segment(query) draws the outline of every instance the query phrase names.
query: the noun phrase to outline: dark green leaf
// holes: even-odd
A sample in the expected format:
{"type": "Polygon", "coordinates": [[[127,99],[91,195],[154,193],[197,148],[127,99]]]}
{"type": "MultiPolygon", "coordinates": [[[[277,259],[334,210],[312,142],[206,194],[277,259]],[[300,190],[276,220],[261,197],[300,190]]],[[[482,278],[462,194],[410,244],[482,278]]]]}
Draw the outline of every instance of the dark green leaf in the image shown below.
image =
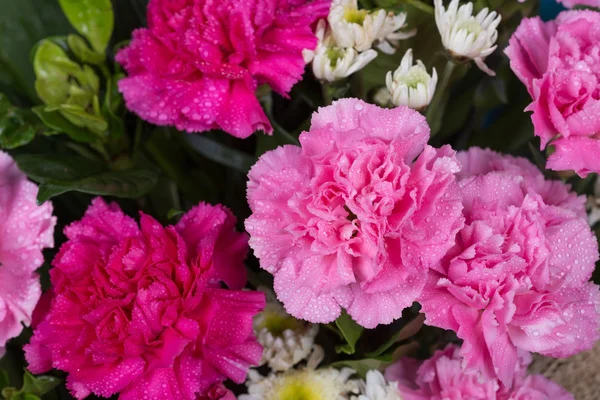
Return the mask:
{"type": "Polygon", "coordinates": [[[503,80],[497,77],[484,77],[477,86],[474,93],[473,102],[476,108],[489,110],[501,105],[506,104],[508,102],[506,90],[506,86],[503,80]]]}
{"type": "Polygon", "coordinates": [[[7,388],[10,383],[9,378],[7,371],[3,369],[1,369],[0,372],[0,390],[4,389],[6,386],[7,388]]]}
{"type": "Polygon", "coordinates": [[[89,41],[93,48],[97,53],[104,54],[113,32],[114,22],[114,17],[111,0],[59,0],[62,9],[72,26],[83,36],[89,41]]]}
{"type": "Polygon", "coordinates": [[[338,328],[344,337],[347,343],[342,345],[336,346],[336,352],[340,353],[342,352],[350,355],[355,353],[355,346],[358,340],[362,334],[364,329],[363,327],[359,325],[344,311],[336,320],[335,322],[338,328]]]}
{"type": "Polygon", "coordinates": [[[29,177],[40,184],[37,200],[41,203],[60,194],[70,191],[76,191],[96,195],[106,195],[125,198],[134,198],[142,196],[152,189],[158,178],[158,173],[154,169],[137,168],[121,171],[108,171],[104,164],[92,161],[82,156],[62,155],[35,155],[27,154],[14,157],[20,169],[29,177]]]}
{"type": "Polygon", "coordinates": [[[81,127],[76,126],[70,122],[58,111],[46,111],[46,106],[38,106],[31,109],[42,121],[47,127],[54,131],[67,134],[72,139],[78,142],[89,143],[99,140],[98,136],[89,130],[81,127]]]}
{"type": "Polygon", "coordinates": [[[187,134],[184,138],[192,148],[205,157],[213,161],[237,170],[244,173],[248,172],[256,160],[247,154],[226,146],[216,141],[200,135],[187,134]]]}
{"type": "Polygon", "coordinates": [[[43,126],[33,113],[29,110],[12,106],[4,94],[0,93],[0,148],[13,149],[24,145],[30,142],[34,139],[37,130],[43,130],[43,126]]]}
{"type": "Polygon", "coordinates": [[[110,132],[111,138],[117,138],[125,135],[125,128],[122,116],[124,111],[122,96],[118,90],[118,86],[117,84],[119,80],[123,75],[115,75],[106,81],[107,86],[102,109],[103,114],[110,127],[110,132]]]}
{"type": "Polygon", "coordinates": [[[382,356],[386,351],[396,344],[413,336],[419,331],[423,324],[425,318],[425,314],[420,314],[405,325],[397,332],[387,341],[374,351],[366,354],[368,358],[369,357],[374,358],[382,356]]]}
{"type": "Polygon", "coordinates": [[[169,220],[177,218],[183,215],[184,213],[184,211],[177,209],[170,209],[167,214],[167,219],[169,219],[169,220]]]}
{"type": "Polygon", "coordinates": [[[77,191],[93,195],[108,196],[113,196],[123,198],[135,198],[143,196],[152,190],[158,179],[158,174],[155,170],[147,169],[131,169],[131,170],[108,172],[72,181],[61,181],[49,180],[39,185],[37,200],[40,205],[51,198],[70,191],[77,191]]]}
{"type": "Polygon", "coordinates": [[[181,191],[191,202],[196,203],[202,200],[206,200],[213,188],[208,188],[192,176],[186,163],[184,158],[181,157],[181,150],[177,146],[177,142],[171,139],[170,134],[180,134],[177,132],[171,132],[161,129],[156,129],[146,143],[146,149],[154,160],[162,169],[165,175],[175,182],[181,191]]]}
{"type": "Polygon", "coordinates": [[[38,101],[33,85],[34,81],[34,76],[29,55],[30,49],[41,39],[54,35],[69,33],[68,23],[64,17],[57,2],[45,0],[20,0],[16,1],[2,1],[0,16],[0,86],[12,93],[11,99],[15,101],[20,98],[32,104],[38,101]]]}
{"type": "Polygon", "coordinates": [[[82,156],[78,156],[59,154],[22,154],[15,157],[18,167],[22,171],[31,179],[39,183],[44,183],[48,181],[71,181],[98,174],[108,171],[106,166],[102,163],[98,162],[94,162],[82,156]]]}

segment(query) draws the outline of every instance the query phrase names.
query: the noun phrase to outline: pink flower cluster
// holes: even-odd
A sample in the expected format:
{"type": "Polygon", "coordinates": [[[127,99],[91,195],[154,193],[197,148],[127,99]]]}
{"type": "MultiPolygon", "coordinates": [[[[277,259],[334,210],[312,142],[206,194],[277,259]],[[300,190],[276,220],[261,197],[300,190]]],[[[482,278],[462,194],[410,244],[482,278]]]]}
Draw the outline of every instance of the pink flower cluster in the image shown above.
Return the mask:
{"type": "Polygon", "coordinates": [[[237,137],[246,138],[259,129],[271,134],[272,128],[255,95],[258,85],[267,84],[284,97],[303,74],[305,65],[302,55],[303,49],[314,49],[318,43],[310,25],[319,18],[326,17],[331,0],[151,0],[148,7],[148,28],[135,31],[130,45],[118,53],[117,59],[130,75],[119,82],[119,87],[124,96],[128,108],[136,113],[143,119],[158,125],[173,125],[182,130],[193,132],[221,129],[237,137]]]}
{"type": "Polygon", "coordinates": [[[456,243],[439,263],[430,269],[428,282],[420,298],[427,324],[455,331],[464,342],[461,350],[467,368],[481,371],[486,379],[498,378],[504,386],[510,386],[517,368],[519,349],[555,357],[565,357],[590,348],[600,337],[600,290],[589,280],[598,259],[598,244],[595,236],[583,218],[583,200],[569,194],[567,186],[557,182],[545,182],[539,172],[524,159],[508,157],[474,147],[467,152],[457,154],[463,168],[459,181],[463,202],[466,224],[456,237],[456,243]]]}
{"type": "Polygon", "coordinates": [[[444,350],[437,350],[430,359],[421,362],[405,358],[387,368],[385,374],[386,380],[397,383],[403,400],[444,400],[448,399],[457,400],[461,399],[478,400],[574,400],[573,396],[558,385],[540,375],[527,375],[527,366],[532,362],[529,353],[519,353],[519,363],[511,387],[504,386],[496,380],[486,381],[476,371],[464,371],[461,365],[462,361],[457,346],[449,345],[444,350]]]}
{"type": "Polygon", "coordinates": [[[512,69],[526,86],[533,100],[528,110],[533,111],[532,118],[536,135],[540,137],[542,149],[549,145],[554,149],[547,162],[548,168],[556,170],[573,170],[583,177],[592,172],[600,172],[600,74],[600,13],[593,11],[567,11],[560,14],[555,21],[544,22],[538,17],[523,20],[511,38],[506,53],[509,57],[512,69]]]}
{"type": "Polygon", "coordinates": [[[218,384],[227,378],[239,383],[244,382],[248,367],[259,363],[263,350],[252,335],[252,318],[265,304],[264,294],[258,292],[241,290],[246,280],[243,262],[247,252],[247,236],[234,231],[235,218],[225,207],[201,204],[186,213],[176,226],[164,227],[147,215],[142,214],[140,226],[122,212],[116,204],[107,204],[97,197],[83,218],[64,229],[68,240],[61,248],[53,263],[51,274],[54,294],[49,311],[35,331],[30,344],[25,349],[30,371],[40,373],[55,367],[68,373],[67,386],[76,399],[82,399],[93,393],[104,398],[120,392],[120,399],[227,399],[233,396],[218,384]]]}
{"type": "Polygon", "coordinates": [[[34,271],[43,264],[42,249],[54,247],[53,235],[56,218],[52,216],[52,204],[47,202],[40,206],[36,205],[37,186],[27,180],[26,176],[18,170],[17,166],[9,155],[0,150],[0,357],[4,356],[6,341],[19,335],[23,328],[23,324],[27,325],[31,323],[33,311],[40,297],[41,289],[38,276],[34,271]]]}
{"type": "Polygon", "coordinates": [[[250,243],[263,268],[274,275],[274,289],[288,312],[295,317],[322,323],[334,321],[343,308],[361,325],[368,328],[399,318],[403,309],[415,301],[425,284],[427,269],[438,261],[454,243],[454,237],[463,224],[461,200],[455,174],[459,169],[455,153],[449,146],[438,149],[428,146],[429,128],[423,115],[408,108],[383,109],[355,99],[343,99],[313,115],[311,129],[300,136],[301,147],[285,146],[264,154],[250,172],[247,195],[253,214],[245,223],[251,236],[250,243]]]}

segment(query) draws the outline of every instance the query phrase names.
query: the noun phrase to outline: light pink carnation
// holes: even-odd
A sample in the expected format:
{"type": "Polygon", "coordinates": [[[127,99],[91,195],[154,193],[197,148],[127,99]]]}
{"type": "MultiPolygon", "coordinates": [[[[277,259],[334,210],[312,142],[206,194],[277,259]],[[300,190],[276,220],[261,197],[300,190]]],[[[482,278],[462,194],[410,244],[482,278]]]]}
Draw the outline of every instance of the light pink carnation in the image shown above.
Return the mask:
{"type": "Polygon", "coordinates": [[[327,323],[336,320],[343,307],[362,326],[371,328],[381,323],[390,323],[401,315],[402,309],[412,304],[425,284],[427,268],[439,260],[454,243],[454,236],[463,224],[459,193],[454,174],[459,170],[454,151],[448,146],[438,149],[426,145],[430,133],[425,118],[410,108],[383,109],[355,99],[343,99],[313,115],[311,130],[300,135],[302,147],[285,146],[264,154],[249,173],[248,200],[253,213],[245,225],[251,236],[250,243],[263,268],[274,275],[274,289],[290,315],[313,322],[327,323]]]}
{"type": "Polygon", "coordinates": [[[445,349],[436,351],[431,358],[422,362],[406,358],[400,360],[386,369],[385,376],[388,381],[397,382],[399,390],[403,400],[573,400],[573,396],[558,385],[540,375],[527,376],[526,372],[532,358],[526,353],[521,353],[519,359],[512,388],[505,387],[495,379],[487,381],[476,371],[463,370],[459,347],[449,344],[445,349]]]}
{"type": "Polygon", "coordinates": [[[173,125],[182,130],[193,132],[221,129],[237,137],[246,138],[259,129],[271,134],[272,128],[255,95],[258,84],[268,84],[279,94],[286,96],[294,84],[300,80],[305,66],[301,51],[315,48],[317,40],[310,26],[316,19],[327,16],[331,0],[151,0],[148,7],[148,28],[135,31],[130,45],[118,53],[117,59],[130,75],[119,82],[119,87],[124,96],[128,108],[145,120],[158,125],[173,125]]]}
{"type": "MultiPolygon", "coordinates": [[[[510,386],[517,363],[517,350],[522,349],[554,357],[566,357],[591,347],[599,337],[600,319],[600,292],[597,286],[588,282],[598,259],[598,244],[585,219],[563,205],[553,205],[537,192],[524,167],[525,176],[519,175],[517,169],[512,168],[463,177],[460,181],[466,224],[457,236],[456,244],[440,262],[430,270],[428,282],[420,299],[428,324],[455,331],[464,342],[461,351],[469,368],[481,371],[486,379],[497,378],[505,385],[510,386]]],[[[478,171],[470,163],[483,162],[478,157],[490,158],[485,152],[477,149],[459,155],[466,171],[478,171]]]]}
{"type": "Polygon", "coordinates": [[[39,373],[55,368],[68,372],[67,386],[76,398],[82,399],[92,393],[106,398],[120,392],[120,399],[173,399],[194,400],[203,396],[209,399],[227,398],[227,393],[216,385],[228,378],[240,383],[244,381],[249,366],[259,364],[263,350],[252,335],[252,318],[265,304],[262,292],[242,291],[245,280],[244,260],[247,250],[247,236],[234,231],[235,218],[225,207],[201,204],[187,213],[176,226],[164,227],[147,215],[141,215],[141,228],[115,204],[107,204],[97,197],[81,220],[64,228],[68,240],[61,248],[53,263],[51,272],[54,294],[49,312],[36,329],[30,345],[26,346],[26,356],[31,372],[39,373]]]}
{"type": "Polygon", "coordinates": [[[542,149],[551,144],[555,150],[548,160],[547,167],[556,170],[573,170],[583,177],[592,172],[600,172],[600,83],[600,13],[593,11],[567,11],[560,14],[555,21],[544,22],[539,18],[524,19],[512,37],[506,51],[514,72],[526,86],[533,100],[527,110],[533,111],[532,119],[536,135],[540,137],[542,149]]]}
{"type": "Polygon", "coordinates": [[[37,186],[27,180],[26,176],[19,171],[15,163],[9,155],[0,150],[0,357],[4,354],[6,342],[20,334],[23,328],[22,324],[30,325],[33,311],[40,297],[41,291],[38,275],[34,271],[43,264],[42,249],[53,247],[54,243],[53,235],[56,218],[52,216],[52,206],[49,201],[40,206],[36,205],[37,186]]]}
{"type": "Polygon", "coordinates": [[[547,180],[542,173],[535,165],[525,158],[502,154],[488,149],[473,147],[467,151],[459,152],[457,156],[462,169],[457,175],[458,180],[478,175],[483,175],[495,171],[505,171],[522,177],[524,181],[524,187],[528,192],[539,194],[546,204],[560,206],[572,211],[583,219],[587,218],[586,205],[586,197],[571,191],[571,186],[559,180],[547,180]]]}
{"type": "Polygon", "coordinates": [[[593,7],[600,8],[600,0],[557,0],[558,2],[563,4],[564,6],[568,8],[572,8],[579,5],[584,6],[588,6],[593,7]]]}

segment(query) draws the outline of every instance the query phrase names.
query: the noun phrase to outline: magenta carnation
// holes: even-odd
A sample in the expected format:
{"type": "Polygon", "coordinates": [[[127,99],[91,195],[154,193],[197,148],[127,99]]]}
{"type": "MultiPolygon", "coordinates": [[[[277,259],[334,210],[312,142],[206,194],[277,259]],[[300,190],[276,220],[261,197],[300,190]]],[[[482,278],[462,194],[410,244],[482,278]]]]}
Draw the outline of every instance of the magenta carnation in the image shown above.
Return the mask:
{"type": "Polygon", "coordinates": [[[476,371],[463,370],[459,347],[449,344],[445,349],[436,351],[431,358],[422,362],[406,358],[400,360],[386,369],[385,376],[388,381],[397,382],[403,400],[531,400],[573,400],[573,396],[557,384],[539,375],[526,376],[526,371],[531,359],[527,353],[521,353],[516,368],[514,381],[510,388],[504,386],[496,380],[486,380],[476,371]]]}
{"type": "Polygon", "coordinates": [[[255,95],[258,84],[268,84],[279,94],[286,96],[294,84],[300,80],[305,66],[301,51],[316,48],[317,40],[310,26],[316,19],[327,16],[331,0],[151,0],[148,7],[148,28],[135,31],[130,45],[118,53],[117,59],[130,75],[119,82],[119,87],[124,96],[128,108],[145,120],[158,125],[173,125],[182,130],[193,132],[221,129],[237,137],[246,138],[259,129],[271,134],[272,128],[255,95]]]}
{"type": "Polygon", "coordinates": [[[242,262],[247,252],[247,236],[234,231],[235,218],[225,207],[201,204],[189,211],[176,226],[164,227],[147,215],[142,214],[140,227],[115,204],[107,204],[98,197],[93,202],[83,219],[64,228],[68,240],[61,248],[53,263],[51,272],[54,294],[49,311],[35,331],[30,344],[26,346],[26,356],[31,372],[40,373],[55,367],[68,373],[67,386],[76,398],[81,399],[92,393],[106,398],[120,391],[120,399],[196,399],[203,396],[209,399],[226,398],[227,393],[217,385],[228,377],[238,383],[244,382],[248,367],[259,363],[263,350],[252,335],[252,318],[264,305],[264,295],[259,292],[241,290],[245,282],[245,270],[242,262]]]}
{"type": "Polygon", "coordinates": [[[0,150],[0,357],[4,354],[6,342],[20,334],[23,328],[23,324],[27,325],[31,323],[33,311],[40,297],[41,291],[38,275],[34,271],[43,264],[42,249],[53,247],[54,243],[53,235],[56,218],[52,216],[52,206],[49,201],[40,206],[36,205],[37,186],[27,180],[26,176],[22,173],[9,155],[0,150]]]}
{"type": "Polygon", "coordinates": [[[313,115],[311,130],[300,135],[301,147],[285,146],[264,154],[249,173],[248,200],[253,213],[245,225],[251,236],[250,243],[263,268],[274,274],[274,289],[290,315],[313,322],[327,323],[336,320],[343,307],[360,325],[371,328],[381,323],[390,323],[401,315],[402,309],[412,304],[425,284],[427,268],[439,260],[454,243],[454,236],[463,225],[460,197],[454,174],[459,170],[454,151],[448,146],[438,149],[426,145],[430,133],[425,118],[410,108],[383,109],[355,99],[343,99],[313,115]]]}
{"type": "Polygon", "coordinates": [[[533,100],[528,110],[533,112],[532,119],[536,135],[540,137],[542,149],[551,144],[554,149],[548,160],[547,167],[556,170],[573,170],[583,177],[592,172],[600,172],[600,93],[600,13],[593,11],[568,11],[560,14],[555,21],[544,22],[539,18],[524,19],[510,40],[506,53],[509,57],[512,69],[526,86],[533,100]]]}
{"type": "MultiPolygon", "coordinates": [[[[428,282],[420,299],[428,324],[455,331],[464,342],[461,351],[468,367],[482,372],[486,379],[497,378],[508,387],[512,381],[517,361],[517,350],[521,349],[554,357],[566,357],[591,347],[599,337],[600,319],[600,292],[597,285],[588,282],[598,259],[598,244],[585,219],[572,210],[572,201],[557,205],[551,204],[561,202],[547,200],[551,193],[536,193],[536,186],[527,175],[529,168],[523,168],[524,175],[518,175],[518,169],[480,169],[486,162],[497,163],[486,151],[472,149],[466,153],[459,154],[464,170],[475,172],[470,176],[464,174],[459,182],[462,193],[466,225],[457,235],[456,244],[441,261],[430,270],[428,282]]],[[[565,199],[564,193],[557,189],[557,197],[565,199]]],[[[509,157],[505,162],[510,164],[516,161],[509,157]]]]}

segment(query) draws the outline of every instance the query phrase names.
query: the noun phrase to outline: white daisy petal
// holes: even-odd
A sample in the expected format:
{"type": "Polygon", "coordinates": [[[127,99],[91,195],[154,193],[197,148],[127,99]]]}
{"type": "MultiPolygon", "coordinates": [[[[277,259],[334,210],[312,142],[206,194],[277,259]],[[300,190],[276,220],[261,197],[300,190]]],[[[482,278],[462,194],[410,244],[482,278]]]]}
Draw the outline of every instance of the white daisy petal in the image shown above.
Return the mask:
{"type": "Polygon", "coordinates": [[[443,5],[443,0],[434,0],[436,24],[440,33],[443,45],[453,56],[474,60],[477,66],[489,75],[496,75],[493,71],[485,65],[484,58],[493,52],[496,48],[495,44],[498,35],[497,28],[502,18],[496,12],[483,9],[477,15],[473,17],[473,3],[467,3],[459,7],[459,0],[452,0],[447,9],[443,5]]]}
{"type": "Polygon", "coordinates": [[[391,97],[392,103],[397,106],[403,105],[415,109],[420,110],[428,106],[433,97],[437,83],[437,74],[434,69],[431,76],[429,75],[423,63],[419,60],[416,61],[416,65],[413,65],[412,49],[408,49],[403,57],[399,67],[393,74],[389,72],[386,77],[386,85],[391,97]]]}

